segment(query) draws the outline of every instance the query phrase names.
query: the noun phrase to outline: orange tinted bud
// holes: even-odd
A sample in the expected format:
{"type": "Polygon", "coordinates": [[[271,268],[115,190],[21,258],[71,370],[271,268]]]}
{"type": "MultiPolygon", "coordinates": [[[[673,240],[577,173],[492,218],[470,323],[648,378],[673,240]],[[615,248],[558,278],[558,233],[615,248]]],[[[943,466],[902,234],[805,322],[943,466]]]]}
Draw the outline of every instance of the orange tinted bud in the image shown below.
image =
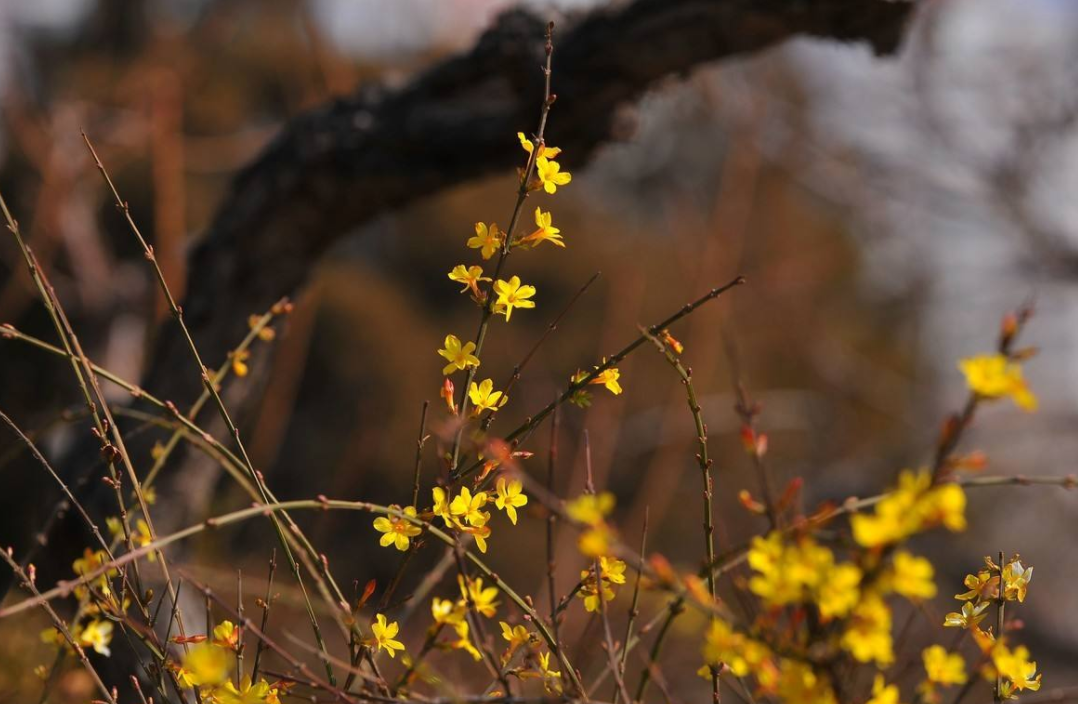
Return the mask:
{"type": "Polygon", "coordinates": [[[788,482],[781,496],[778,501],[778,508],[782,510],[795,503],[800,495],[804,482],[803,478],[799,477],[795,477],[788,482]]]}
{"type": "Polygon", "coordinates": [[[446,402],[449,412],[454,415],[458,414],[454,396],[455,389],[454,385],[450,379],[446,378],[440,391],[439,394],[446,402]]]}
{"type": "Polygon", "coordinates": [[[761,503],[753,498],[748,490],[741,490],[738,494],[738,501],[745,509],[752,513],[759,515],[763,515],[766,510],[765,506],[761,503]]]}
{"type": "Polygon", "coordinates": [[[663,556],[659,554],[653,554],[648,559],[649,564],[659,580],[666,583],[670,583],[675,581],[676,575],[669,561],[663,556]]]}
{"type": "Polygon", "coordinates": [[[953,459],[953,468],[976,472],[982,471],[986,468],[988,460],[987,455],[981,451],[975,451],[966,455],[953,459]]]}
{"type": "Polygon", "coordinates": [[[207,640],[207,635],[193,635],[191,636],[176,636],[171,639],[172,643],[183,644],[194,644],[203,642],[207,640]]]}
{"type": "Polygon", "coordinates": [[[669,330],[663,329],[660,334],[663,343],[673,350],[676,354],[680,355],[684,350],[684,345],[670,334],[669,330]]]}
{"type": "Polygon", "coordinates": [[[374,593],[377,583],[375,579],[371,579],[366,584],[363,592],[357,603],[356,608],[357,611],[363,608],[363,607],[374,593]]]}
{"type": "Polygon", "coordinates": [[[756,439],[754,430],[749,425],[742,425],[740,432],[741,441],[745,451],[751,455],[755,453],[756,447],[756,439]]]}

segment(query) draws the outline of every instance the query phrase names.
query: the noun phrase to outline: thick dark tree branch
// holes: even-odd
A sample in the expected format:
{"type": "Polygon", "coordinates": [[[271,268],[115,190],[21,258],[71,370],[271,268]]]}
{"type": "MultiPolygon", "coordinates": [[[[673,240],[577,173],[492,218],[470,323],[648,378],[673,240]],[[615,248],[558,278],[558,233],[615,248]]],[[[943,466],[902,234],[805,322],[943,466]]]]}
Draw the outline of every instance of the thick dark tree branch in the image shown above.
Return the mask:
{"type": "MultiPolygon", "coordinates": [[[[193,253],[184,311],[205,359],[220,360],[251,314],[301,287],[317,258],[331,243],[376,216],[447,187],[510,168],[519,160],[512,136],[532,123],[541,95],[544,21],[522,10],[503,14],[472,50],[438,64],[398,91],[370,87],[294,120],[235,181],[203,241],[193,253]]],[[[612,10],[598,11],[559,28],[555,89],[558,96],[558,115],[550,130],[551,141],[564,148],[569,165],[581,165],[608,137],[615,110],[667,74],[684,74],[703,63],[762,50],[794,35],[809,35],[869,43],[879,54],[896,50],[913,4],[894,0],[639,0],[612,10]]],[[[179,403],[198,389],[198,376],[182,373],[190,363],[174,329],[165,329],[151,363],[145,384],[179,403]]]]}

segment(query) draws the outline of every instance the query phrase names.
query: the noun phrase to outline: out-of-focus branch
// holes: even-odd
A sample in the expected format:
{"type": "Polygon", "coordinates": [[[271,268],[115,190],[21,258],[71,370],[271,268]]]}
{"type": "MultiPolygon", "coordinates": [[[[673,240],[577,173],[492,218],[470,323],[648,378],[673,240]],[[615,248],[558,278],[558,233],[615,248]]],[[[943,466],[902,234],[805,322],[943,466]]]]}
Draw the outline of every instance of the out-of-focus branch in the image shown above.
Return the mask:
{"type": "MultiPolygon", "coordinates": [[[[315,261],[330,244],[375,216],[453,185],[512,167],[518,159],[513,133],[527,129],[541,98],[544,21],[522,10],[503,14],[469,52],[449,58],[395,91],[369,86],[292,121],[235,180],[203,240],[191,257],[184,308],[189,326],[208,359],[219,359],[250,313],[301,287],[315,261]]],[[[867,42],[880,54],[896,49],[914,4],[887,0],[814,0],[792,3],[782,0],[638,0],[630,5],[595,12],[570,22],[560,32],[557,80],[559,115],[550,139],[564,149],[568,165],[581,164],[609,137],[616,109],[668,74],[682,74],[706,62],[760,51],[797,34],[867,42]]],[[[149,368],[147,384],[179,402],[197,391],[197,380],[176,374],[183,351],[178,329],[164,330],[149,368]]]]}

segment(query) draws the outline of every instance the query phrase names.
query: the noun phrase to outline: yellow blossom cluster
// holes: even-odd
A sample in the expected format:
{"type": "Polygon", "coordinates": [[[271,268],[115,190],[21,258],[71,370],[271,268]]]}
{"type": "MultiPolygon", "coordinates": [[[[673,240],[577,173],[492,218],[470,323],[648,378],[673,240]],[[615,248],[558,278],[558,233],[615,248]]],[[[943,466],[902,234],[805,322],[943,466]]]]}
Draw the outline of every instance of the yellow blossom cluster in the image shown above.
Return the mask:
{"type": "Polygon", "coordinates": [[[1038,405],[1037,398],[1028,387],[1023,377],[1021,366],[1018,362],[1001,354],[977,355],[959,361],[959,368],[965,376],[968,387],[981,398],[992,400],[1009,397],[1023,410],[1034,411],[1038,405]]]}
{"type": "Polygon", "coordinates": [[[280,704],[285,685],[279,682],[272,684],[261,678],[256,682],[246,675],[237,682],[233,680],[233,672],[238,655],[243,651],[242,630],[226,619],[215,626],[211,636],[189,636],[184,641],[197,643],[182,656],[179,664],[170,664],[181,687],[197,690],[199,700],[208,704],[280,704]]]}
{"type": "MultiPolygon", "coordinates": [[[[1015,699],[1018,692],[1040,690],[1041,676],[1037,671],[1036,662],[1029,660],[1029,650],[1025,646],[1008,647],[1003,636],[980,627],[992,605],[999,608],[1007,602],[1024,603],[1034,568],[1023,565],[1019,555],[1015,555],[1001,566],[990,557],[985,557],[985,568],[965,577],[964,584],[968,591],[955,595],[956,600],[963,602],[961,610],[946,614],[943,626],[970,630],[987,663],[982,669],[982,675],[991,682],[1000,681],[1000,691],[996,693],[1000,699],[1015,699]]],[[[928,648],[924,654],[927,679],[922,685],[922,691],[932,693],[936,684],[963,684],[966,680],[964,660],[956,654],[948,656],[947,662],[940,653],[942,647],[932,646],[936,649],[930,656],[928,648]]]]}
{"type": "Polygon", "coordinates": [[[626,565],[623,561],[613,557],[602,556],[598,558],[599,572],[599,580],[597,585],[595,569],[581,570],[581,586],[578,592],[578,596],[583,599],[586,611],[591,612],[599,611],[602,603],[608,603],[616,597],[612,585],[621,585],[626,583],[625,573],[626,565]]]}
{"type": "Polygon", "coordinates": [[[934,484],[930,471],[924,469],[919,471],[905,470],[900,474],[898,485],[875,505],[874,513],[860,513],[850,517],[854,540],[860,545],[867,548],[877,548],[901,542],[913,535],[941,525],[955,532],[964,530],[966,526],[965,512],[966,498],[962,487],[956,484],[934,484]]]}

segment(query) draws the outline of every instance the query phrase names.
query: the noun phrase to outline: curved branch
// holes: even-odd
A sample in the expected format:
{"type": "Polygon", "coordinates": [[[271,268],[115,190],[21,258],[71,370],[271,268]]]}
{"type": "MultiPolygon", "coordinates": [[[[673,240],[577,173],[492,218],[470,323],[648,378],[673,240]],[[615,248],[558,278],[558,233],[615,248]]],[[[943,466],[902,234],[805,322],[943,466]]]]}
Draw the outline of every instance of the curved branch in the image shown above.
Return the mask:
{"type": "MultiPolygon", "coordinates": [[[[206,359],[219,360],[242,331],[248,314],[300,289],[315,262],[331,243],[378,215],[448,187],[513,167],[517,157],[513,133],[528,129],[541,98],[544,22],[526,11],[503,13],[470,51],[444,60],[396,91],[371,85],[292,121],[235,180],[203,240],[193,252],[184,310],[187,321],[206,359]]],[[[558,97],[558,119],[550,127],[551,141],[565,148],[568,164],[582,165],[608,137],[616,109],[668,74],[683,74],[702,63],[763,50],[789,37],[803,34],[869,43],[879,54],[896,50],[913,4],[886,0],[639,0],[626,6],[598,11],[576,20],[559,33],[555,86],[558,97]]],[[[179,402],[197,391],[197,375],[177,374],[188,367],[176,329],[165,328],[150,364],[146,385],[179,402]]]]}

